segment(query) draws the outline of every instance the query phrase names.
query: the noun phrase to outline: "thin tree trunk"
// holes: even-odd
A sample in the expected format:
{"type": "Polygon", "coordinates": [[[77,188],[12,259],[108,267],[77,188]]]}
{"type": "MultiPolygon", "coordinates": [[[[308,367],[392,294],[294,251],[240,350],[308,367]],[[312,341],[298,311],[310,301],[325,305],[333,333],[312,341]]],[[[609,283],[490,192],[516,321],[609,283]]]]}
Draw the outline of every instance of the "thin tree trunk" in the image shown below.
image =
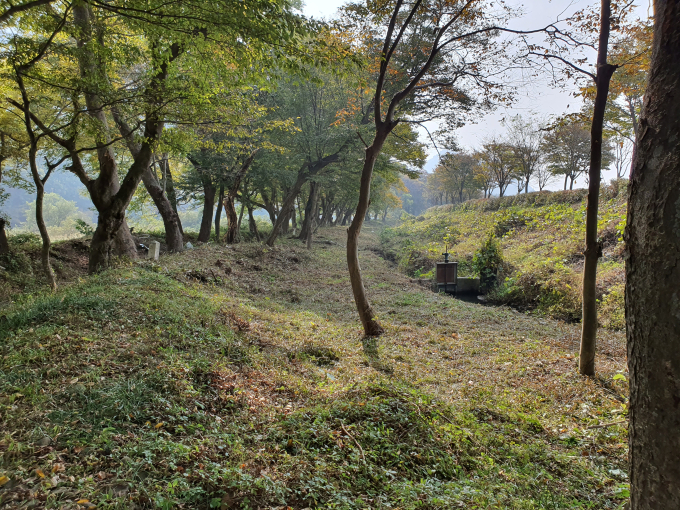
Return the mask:
{"type": "Polygon", "coordinates": [[[626,236],[626,293],[625,297],[629,372],[630,376],[630,414],[629,441],[631,510],[663,510],[680,508],[680,231],[680,92],[680,3],[676,0],[655,0],[655,31],[649,78],[639,129],[634,169],[630,182],[626,236]]]}
{"type": "Polygon", "coordinates": [[[611,0],[601,0],[601,20],[596,79],[596,93],[591,131],[591,141],[589,179],[589,186],[587,198],[585,249],[585,259],[583,275],[582,314],[582,332],[580,349],[579,370],[582,375],[594,376],[595,372],[595,357],[597,328],[598,324],[597,315],[596,283],[598,259],[601,255],[601,246],[597,239],[599,196],[601,175],[603,126],[610,81],[616,67],[607,63],[608,42],[610,30],[611,0]]]}
{"type": "MultiPolygon", "coordinates": [[[[299,172],[298,178],[284,200],[281,211],[289,210],[294,203],[296,195],[297,195],[304,184],[307,180],[308,176],[304,175],[304,172],[299,172]]],[[[275,222],[271,233],[266,242],[267,246],[273,246],[279,234],[285,216],[282,212],[275,222]]]]}
{"type": "Polygon", "coordinates": [[[237,229],[240,233],[241,228],[242,220],[244,214],[245,206],[242,202],[240,205],[240,210],[238,218],[237,227],[237,229]]]}
{"type": "MultiPolygon", "coordinates": [[[[43,179],[39,175],[36,159],[37,155],[37,142],[33,138],[29,151],[29,163],[37,193],[36,198],[36,222],[42,239],[41,258],[44,273],[50,287],[53,292],[57,290],[57,285],[55,276],[51,266],[50,255],[51,241],[45,224],[43,215],[44,185],[49,175],[50,170],[43,179]]],[[[26,121],[30,130],[30,121],[26,115],[26,121]]]]}
{"type": "Polygon", "coordinates": [[[306,240],[312,227],[311,226],[318,196],[319,185],[314,181],[310,181],[310,190],[307,202],[305,208],[304,218],[299,236],[299,239],[306,240]]]}
{"type": "Polygon", "coordinates": [[[150,165],[142,176],[142,181],[147,191],[151,197],[164,223],[165,239],[167,250],[169,252],[180,253],[183,249],[183,231],[181,225],[181,221],[176,211],[168,197],[164,192],[150,165]]]}
{"type": "Polygon", "coordinates": [[[378,336],[385,332],[376,317],[368,300],[362,278],[358,255],[358,240],[364,220],[367,214],[370,203],[370,187],[375,161],[381,150],[388,133],[389,124],[385,124],[382,128],[377,127],[373,144],[366,149],[365,158],[360,180],[360,187],[359,200],[354,218],[348,229],[347,252],[347,260],[350,280],[359,316],[366,336],[378,336]]]}
{"type": "Polygon", "coordinates": [[[215,227],[215,238],[217,243],[221,242],[220,241],[220,230],[221,212],[223,207],[224,197],[225,192],[223,183],[221,184],[219,190],[218,199],[216,203],[216,207],[214,223],[215,227]]]}
{"type": "Polygon", "coordinates": [[[227,191],[226,196],[223,201],[228,220],[228,230],[226,238],[227,245],[239,242],[240,238],[240,220],[236,213],[235,202],[242,180],[253,161],[258,151],[259,150],[255,150],[248,156],[239,169],[234,175],[232,184],[227,191]]]}
{"type": "Polygon", "coordinates": [[[261,239],[258,231],[256,222],[254,216],[252,207],[248,207],[249,223],[249,231],[253,234],[259,243],[261,239]]]}

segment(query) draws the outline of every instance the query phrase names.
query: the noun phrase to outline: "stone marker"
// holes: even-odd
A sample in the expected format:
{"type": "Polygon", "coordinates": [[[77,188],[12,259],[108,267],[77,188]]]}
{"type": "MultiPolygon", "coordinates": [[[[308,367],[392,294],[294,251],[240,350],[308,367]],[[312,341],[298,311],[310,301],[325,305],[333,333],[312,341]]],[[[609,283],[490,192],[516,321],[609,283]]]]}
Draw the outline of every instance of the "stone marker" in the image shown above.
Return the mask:
{"type": "Polygon", "coordinates": [[[160,243],[156,241],[151,241],[149,244],[149,249],[148,256],[146,257],[153,259],[153,260],[157,260],[159,259],[160,251],[160,243]]]}

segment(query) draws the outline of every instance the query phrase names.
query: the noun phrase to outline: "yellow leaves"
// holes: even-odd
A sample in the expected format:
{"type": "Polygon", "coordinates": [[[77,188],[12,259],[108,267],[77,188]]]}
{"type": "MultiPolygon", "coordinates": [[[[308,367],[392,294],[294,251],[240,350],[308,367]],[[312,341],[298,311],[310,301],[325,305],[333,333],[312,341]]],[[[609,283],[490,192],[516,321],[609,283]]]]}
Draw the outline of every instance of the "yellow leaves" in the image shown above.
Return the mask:
{"type": "Polygon", "coordinates": [[[163,428],[164,423],[162,422],[158,423],[153,427],[157,430],[161,428],[162,426],[163,428]]]}
{"type": "Polygon", "coordinates": [[[4,486],[5,484],[9,482],[9,478],[8,477],[3,475],[4,476],[0,476],[0,487],[4,486]]]}
{"type": "Polygon", "coordinates": [[[42,479],[46,478],[44,472],[40,469],[39,468],[35,470],[35,473],[42,479]]]}

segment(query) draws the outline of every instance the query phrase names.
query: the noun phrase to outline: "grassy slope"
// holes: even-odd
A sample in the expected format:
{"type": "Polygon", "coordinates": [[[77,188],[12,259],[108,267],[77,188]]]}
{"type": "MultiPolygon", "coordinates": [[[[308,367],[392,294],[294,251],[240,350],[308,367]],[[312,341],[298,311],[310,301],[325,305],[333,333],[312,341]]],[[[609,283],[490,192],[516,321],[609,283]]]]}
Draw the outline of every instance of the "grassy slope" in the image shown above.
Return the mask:
{"type": "MultiPolygon", "coordinates": [[[[472,258],[490,232],[501,239],[505,263],[499,278],[500,286],[490,297],[498,302],[540,311],[564,320],[580,320],[584,238],[585,234],[585,189],[571,192],[535,193],[513,197],[468,202],[460,206],[431,207],[423,216],[409,219],[396,228],[386,230],[382,237],[382,247],[387,256],[398,262],[401,268],[410,274],[430,276],[435,262],[441,260],[446,240],[454,246],[449,248],[453,260],[458,260],[461,275],[473,275],[472,258]]],[[[603,255],[598,268],[598,291],[600,321],[602,326],[612,329],[624,329],[623,300],[624,276],[622,232],[625,225],[626,205],[625,185],[603,186],[600,201],[599,235],[603,244],[603,255]]]]}
{"type": "Polygon", "coordinates": [[[231,248],[204,246],[183,254],[161,257],[160,263],[138,262],[78,282],[53,296],[31,297],[0,311],[0,496],[3,507],[64,508],[276,508],[509,508],[513,509],[618,508],[626,491],[626,430],[622,424],[588,430],[589,425],[617,422],[622,418],[625,385],[612,377],[626,367],[623,335],[603,332],[598,353],[598,379],[588,380],[576,375],[574,354],[579,331],[571,324],[527,316],[506,308],[484,307],[439,296],[414,285],[378,255],[378,233],[366,227],[361,255],[368,291],[388,332],[378,341],[362,339],[344,264],[343,229],[326,230],[310,255],[292,240],[270,251],[252,243],[231,248]]]}

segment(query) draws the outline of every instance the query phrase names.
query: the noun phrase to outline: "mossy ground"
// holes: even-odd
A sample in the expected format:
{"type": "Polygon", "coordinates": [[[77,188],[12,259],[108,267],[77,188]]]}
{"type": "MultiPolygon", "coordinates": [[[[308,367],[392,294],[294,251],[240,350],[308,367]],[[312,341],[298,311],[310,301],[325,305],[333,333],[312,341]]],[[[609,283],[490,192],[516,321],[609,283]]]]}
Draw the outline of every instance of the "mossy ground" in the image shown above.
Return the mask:
{"type": "Polygon", "coordinates": [[[379,340],[362,338],[346,271],[343,228],[324,229],[310,253],[297,241],[286,239],[273,250],[254,243],[228,247],[205,245],[179,255],[163,255],[160,260],[125,263],[103,274],[75,279],[54,295],[38,294],[20,298],[0,312],[0,505],[7,508],[177,508],[508,509],[619,508],[626,495],[626,384],[618,374],[625,370],[625,340],[619,332],[600,331],[596,379],[581,378],[576,371],[578,328],[570,323],[538,318],[503,307],[486,307],[434,294],[412,283],[392,264],[379,257],[378,227],[370,224],[364,228],[360,257],[369,295],[387,332],[379,340]]]}

